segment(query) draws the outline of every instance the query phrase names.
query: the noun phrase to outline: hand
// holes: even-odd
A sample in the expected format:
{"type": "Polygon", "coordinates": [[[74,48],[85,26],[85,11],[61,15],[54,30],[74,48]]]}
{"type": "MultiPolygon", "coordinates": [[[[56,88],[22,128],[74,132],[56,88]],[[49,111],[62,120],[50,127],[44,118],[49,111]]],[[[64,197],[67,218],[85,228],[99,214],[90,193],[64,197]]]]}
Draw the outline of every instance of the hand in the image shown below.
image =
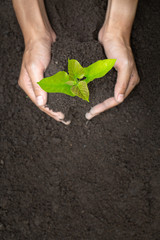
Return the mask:
{"type": "Polygon", "coordinates": [[[124,39],[118,36],[116,37],[111,34],[108,34],[108,36],[102,39],[101,37],[101,33],[100,31],[99,38],[99,39],[104,48],[106,55],[109,59],[117,59],[115,64],[114,67],[117,71],[118,75],[117,76],[117,80],[114,91],[114,97],[109,98],[107,99],[103,102],[95,106],[87,113],[86,114],[86,118],[89,120],[103,112],[113,107],[114,107],[123,102],[123,101],[130,93],[139,82],[140,81],[136,66],[131,48],[125,41],[124,39]]]}
{"type": "Polygon", "coordinates": [[[33,39],[26,43],[25,49],[23,57],[20,75],[18,82],[19,85],[36,105],[39,109],[47,114],[56,120],[64,123],[65,124],[69,124],[69,122],[65,122],[63,121],[64,117],[64,114],[60,112],[54,112],[47,107],[45,106],[47,102],[47,93],[43,90],[40,87],[40,86],[36,83],[42,79],[43,79],[43,75],[50,61],[51,50],[51,46],[52,42],[49,38],[45,37],[47,38],[33,39]]]}

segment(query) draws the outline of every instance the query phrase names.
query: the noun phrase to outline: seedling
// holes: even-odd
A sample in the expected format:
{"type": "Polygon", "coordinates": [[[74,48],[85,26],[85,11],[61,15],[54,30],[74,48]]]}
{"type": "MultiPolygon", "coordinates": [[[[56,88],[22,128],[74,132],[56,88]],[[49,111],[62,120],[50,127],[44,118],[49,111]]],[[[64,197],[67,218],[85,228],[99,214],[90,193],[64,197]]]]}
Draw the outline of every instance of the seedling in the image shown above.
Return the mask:
{"type": "Polygon", "coordinates": [[[49,93],[63,93],[69,95],[73,97],[77,96],[89,102],[89,94],[88,83],[94,80],[94,79],[103,77],[106,73],[110,71],[114,65],[116,61],[116,59],[110,59],[100,60],[92,64],[87,67],[83,68],[77,60],[73,59],[68,59],[68,73],[64,71],[60,71],[52,76],[45,78],[44,77],[41,81],[37,82],[41,88],[45,91],[49,93]]]}

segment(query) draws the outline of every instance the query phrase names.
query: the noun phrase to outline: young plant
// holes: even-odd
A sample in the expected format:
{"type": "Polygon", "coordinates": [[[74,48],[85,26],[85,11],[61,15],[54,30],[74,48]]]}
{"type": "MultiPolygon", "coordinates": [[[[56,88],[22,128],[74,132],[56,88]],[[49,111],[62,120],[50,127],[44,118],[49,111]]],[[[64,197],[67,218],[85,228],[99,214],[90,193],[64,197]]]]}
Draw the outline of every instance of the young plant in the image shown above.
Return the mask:
{"type": "Polygon", "coordinates": [[[89,102],[89,94],[88,83],[94,80],[94,79],[103,77],[106,73],[110,71],[114,65],[116,61],[116,59],[110,59],[100,60],[92,64],[87,67],[83,68],[77,60],[73,59],[68,59],[68,73],[64,71],[60,71],[52,76],[51,77],[43,78],[41,81],[37,82],[42,89],[47,92],[52,93],[63,93],[72,96],[72,97],[77,96],[89,102]]]}

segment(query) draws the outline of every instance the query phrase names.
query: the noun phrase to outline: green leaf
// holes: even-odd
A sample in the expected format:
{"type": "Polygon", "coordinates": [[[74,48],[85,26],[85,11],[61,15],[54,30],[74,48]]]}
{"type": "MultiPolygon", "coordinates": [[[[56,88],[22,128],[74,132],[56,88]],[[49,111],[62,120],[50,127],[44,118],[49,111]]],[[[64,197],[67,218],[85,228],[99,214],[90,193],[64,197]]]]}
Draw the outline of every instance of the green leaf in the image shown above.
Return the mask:
{"type": "Polygon", "coordinates": [[[87,84],[84,80],[82,81],[80,81],[76,86],[72,86],[71,90],[73,94],[83,99],[84,100],[88,101],[89,103],[89,92],[87,84]]]}
{"type": "Polygon", "coordinates": [[[59,71],[59,72],[52,76],[51,77],[43,78],[41,81],[37,82],[42,89],[47,92],[52,93],[63,93],[71,96],[75,96],[75,94],[73,94],[71,90],[71,86],[66,83],[69,81],[69,75],[64,71],[59,71]]]}
{"type": "Polygon", "coordinates": [[[85,80],[87,84],[88,83],[94,80],[94,79],[103,77],[106,73],[110,71],[114,65],[116,61],[116,59],[106,59],[104,60],[100,60],[96,62],[85,68],[84,68],[86,80],[85,78],[84,82],[85,80]]]}
{"type": "Polygon", "coordinates": [[[87,84],[91,81],[97,78],[103,77],[114,65],[116,60],[114,59],[110,59],[100,60],[96,62],[85,68],[82,67],[78,61],[73,59],[71,60],[68,59],[68,68],[69,76],[65,71],[61,71],[50,77],[44,78],[41,81],[37,82],[42,89],[47,92],[51,93],[63,93],[72,96],[77,96],[89,102],[89,92],[87,84]],[[78,81],[78,79],[83,79],[81,78],[86,77],[86,79],[84,80],[78,81]]]}
{"type": "Polygon", "coordinates": [[[68,81],[65,83],[71,86],[75,85],[76,83],[73,81],[68,81]]]}
{"type": "Polygon", "coordinates": [[[73,59],[69,60],[71,59],[68,59],[68,67],[69,79],[72,80],[76,80],[78,77],[78,79],[82,79],[84,76],[84,70],[83,68],[77,60],[73,59]]]}

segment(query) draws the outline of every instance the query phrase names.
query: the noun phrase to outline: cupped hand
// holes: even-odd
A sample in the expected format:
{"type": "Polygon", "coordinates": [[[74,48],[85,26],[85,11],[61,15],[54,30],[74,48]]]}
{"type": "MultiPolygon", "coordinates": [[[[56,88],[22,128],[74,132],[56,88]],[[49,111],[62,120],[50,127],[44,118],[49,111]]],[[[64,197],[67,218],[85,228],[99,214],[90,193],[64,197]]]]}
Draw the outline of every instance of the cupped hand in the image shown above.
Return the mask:
{"type": "Polygon", "coordinates": [[[86,112],[86,118],[89,120],[103,112],[122,103],[124,100],[130,93],[139,82],[140,81],[135,62],[130,44],[126,43],[124,39],[120,37],[116,37],[111,34],[106,37],[102,38],[103,37],[99,36],[99,39],[104,48],[106,56],[110,59],[116,59],[116,62],[114,66],[117,72],[117,79],[114,90],[114,96],[105,100],[104,101],[104,102],[98,104],[92,108],[91,109],[87,114],[86,112]]]}
{"type": "Polygon", "coordinates": [[[54,112],[47,107],[45,106],[47,102],[47,93],[43,90],[40,87],[37,83],[39,81],[44,78],[43,77],[44,73],[49,64],[51,56],[51,45],[53,41],[49,40],[49,39],[44,37],[44,38],[33,39],[26,44],[24,53],[22,63],[20,74],[18,82],[19,85],[38,108],[53,118],[57,121],[63,122],[65,124],[69,124],[69,122],[65,122],[63,121],[64,117],[64,114],[60,112],[54,112]]]}

